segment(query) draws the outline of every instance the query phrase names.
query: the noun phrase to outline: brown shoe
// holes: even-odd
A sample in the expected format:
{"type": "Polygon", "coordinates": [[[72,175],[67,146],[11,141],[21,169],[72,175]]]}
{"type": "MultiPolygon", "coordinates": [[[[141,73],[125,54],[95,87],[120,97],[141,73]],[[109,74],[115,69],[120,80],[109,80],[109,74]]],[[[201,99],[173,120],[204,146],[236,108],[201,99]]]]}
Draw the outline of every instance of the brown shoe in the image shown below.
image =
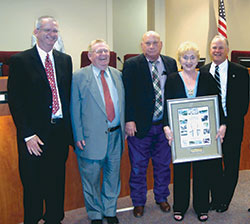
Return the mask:
{"type": "Polygon", "coordinates": [[[135,206],[133,212],[134,216],[138,218],[143,216],[144,210],[144,206],[135,206]]]}
{"type": "Polygon", "coordinates": [[[165,202],[155,203],[159,205],[161,210],[164,212],[170,212],[171,209],[169,204],[166,200],[165,202]]]}

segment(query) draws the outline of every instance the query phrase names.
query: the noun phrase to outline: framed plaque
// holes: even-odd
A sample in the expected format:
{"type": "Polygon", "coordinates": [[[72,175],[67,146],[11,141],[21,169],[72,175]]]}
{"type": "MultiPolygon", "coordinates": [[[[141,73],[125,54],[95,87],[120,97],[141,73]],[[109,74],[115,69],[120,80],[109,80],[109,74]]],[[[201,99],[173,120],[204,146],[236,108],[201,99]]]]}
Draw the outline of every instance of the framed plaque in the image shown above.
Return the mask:
{"type": "Polygon", "coordinates": [[[174,139],[171,146],[172,156],[172,163],[188,162],[211,159],[216,158],[222,158],[221,144],[220,139],[216,139],[216,135],[219,128],[219,116],[218,97],[214,95],[210,96],[191,98],[175,99],[167,100],[168,114],[169,121],[170,127],[173,133],[174,139]]]}

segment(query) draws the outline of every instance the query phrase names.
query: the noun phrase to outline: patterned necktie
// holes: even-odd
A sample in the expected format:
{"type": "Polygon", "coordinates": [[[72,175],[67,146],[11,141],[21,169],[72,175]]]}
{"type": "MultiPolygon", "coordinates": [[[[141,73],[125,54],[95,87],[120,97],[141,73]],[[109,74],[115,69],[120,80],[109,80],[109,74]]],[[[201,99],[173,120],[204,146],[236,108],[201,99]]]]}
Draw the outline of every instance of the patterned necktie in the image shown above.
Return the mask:
{"type": "Polygon", "coordinates": [[[45,61],[45,69],[50,86],[52,93],[52,113],[55,114],[59,109],[59,103],[58,98],[57,91],[56,87],[54,74],[53,67],[52,63],[49,57],[49,54],[47,54],[45,61]]]}
{"type": "Polygon", "coordinates": [[[113,121],[115,117],[115,113],[114,106],[110,93],[109,88],[107,84],[106,80],[104,76],[105,71],[103,69],[101,72],[101,80],[103,89],[105,104],[106,112],[108,120],[111,122],[113,121]]]}
{"type": "Polygon", "coordinates": [[[217,64],[215,67],[215,76],[214,77],[217,83],[217,86],[219,90],[219,94],[221,95],[221,84],[220,80],[219,67],[217,64]]]}
{"type": "Polygon", "coordinates": [[[155,102],[154,113],[154,117],[159,117],[162,113],[163,109],[162,100],[162,94],[160,81],[158,71],[156,65],[157,61],[153,62],[151,62],[152,64],[152,76],[153,84],[155,95],[155,102]]]}

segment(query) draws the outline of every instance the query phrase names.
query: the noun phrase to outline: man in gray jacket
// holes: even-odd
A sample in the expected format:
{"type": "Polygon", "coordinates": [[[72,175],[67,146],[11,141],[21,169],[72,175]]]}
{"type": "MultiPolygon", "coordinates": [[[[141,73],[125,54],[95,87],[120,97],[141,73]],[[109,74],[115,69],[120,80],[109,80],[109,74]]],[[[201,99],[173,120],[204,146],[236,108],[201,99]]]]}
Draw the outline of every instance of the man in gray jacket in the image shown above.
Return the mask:
{"type": "Polygon", "coordinates": [[[101,224],[104,216],[110,224],[119,223],[116,213],[117,198],[120,192],[120,163],[122,152],[124,145],[124,90],[120,71],[108,66],[110,59],[110,52],[109,47],[104,40],[95,40],[90,43],[88,56],[92,64],[74,73],[72,83],[71,110],[72,124],[77,156],[82,182],[86,209],[92,224],[101,224]],[[100,187],[100,173],[102,168],[103,170],[103,177],[102,190],[100,187]]]}

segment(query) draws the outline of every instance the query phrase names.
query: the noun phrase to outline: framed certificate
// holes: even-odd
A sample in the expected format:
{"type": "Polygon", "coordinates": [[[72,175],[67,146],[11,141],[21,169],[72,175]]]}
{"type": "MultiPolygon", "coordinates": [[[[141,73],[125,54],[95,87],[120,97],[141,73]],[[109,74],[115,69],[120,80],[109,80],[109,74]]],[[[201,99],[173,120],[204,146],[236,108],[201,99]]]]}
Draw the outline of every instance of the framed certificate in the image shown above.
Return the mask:
{"type": "Polygon", "coordinates": [[[214,95],[210,96],[192,98],[176,99],[167,100],[168,114],[169,121],[170,127],[173,133],[174,139],[172,143],[171,149],[172,153],[172,162],[175,163],[195,161],[204,160],[222,157],[221,145],[220,138],[216,139],[216,135],[219,128],[219,116],[218,97],[214,95]]]}

